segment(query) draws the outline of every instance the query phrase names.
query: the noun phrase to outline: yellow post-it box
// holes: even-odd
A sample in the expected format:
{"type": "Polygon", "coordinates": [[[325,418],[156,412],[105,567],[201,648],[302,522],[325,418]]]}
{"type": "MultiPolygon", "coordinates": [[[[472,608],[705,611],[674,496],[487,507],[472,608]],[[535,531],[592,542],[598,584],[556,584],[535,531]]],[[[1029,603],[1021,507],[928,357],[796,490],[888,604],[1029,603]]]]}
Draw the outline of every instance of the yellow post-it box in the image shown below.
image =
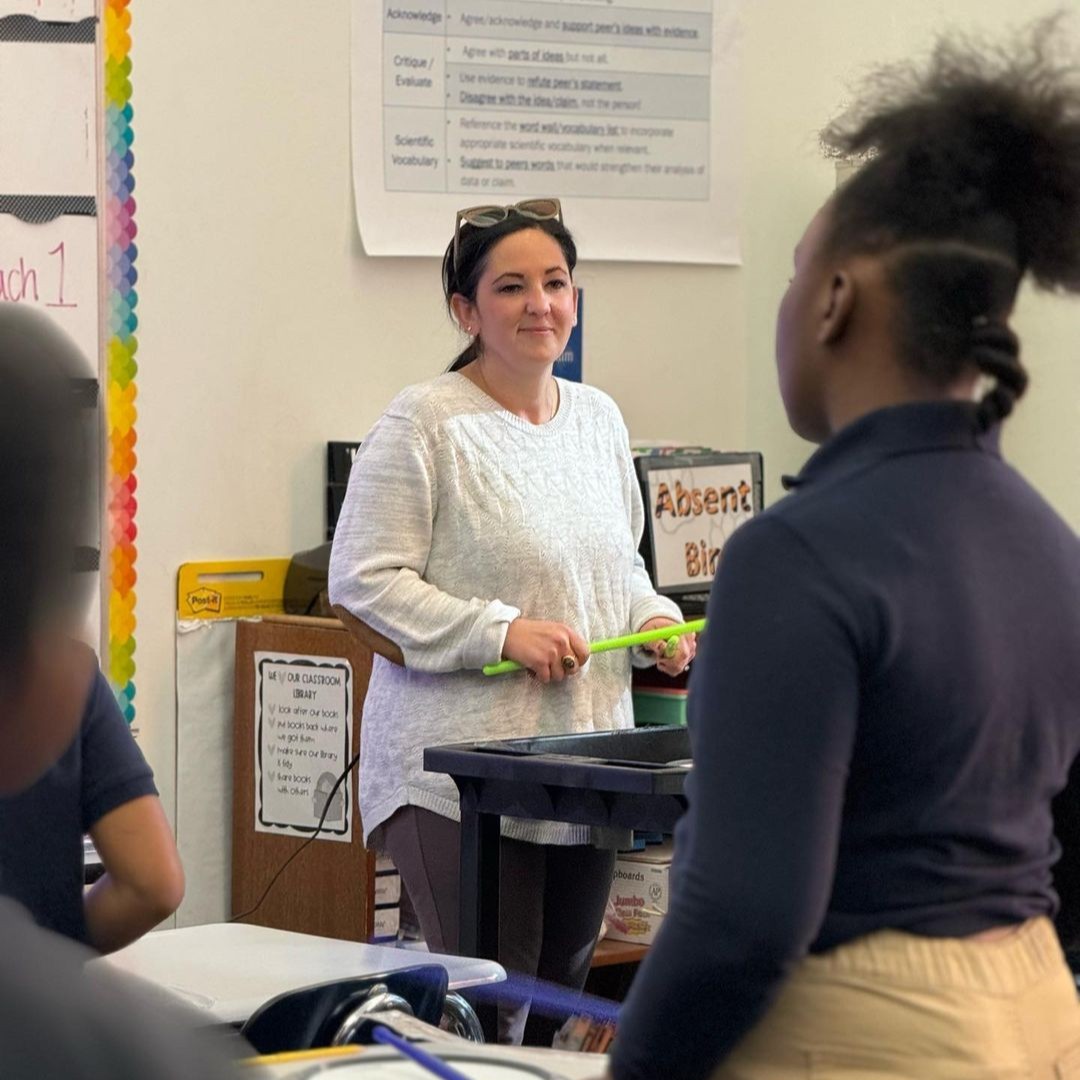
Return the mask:
{"type": "Polygon", "coordinates": [[[284,613],[284,584],[291,560],[287,558],[266,558],[262,559],[197,562],[182,564],[178,572],[177,597],[177,616],[182,619],[247,618],[284,613]]]}

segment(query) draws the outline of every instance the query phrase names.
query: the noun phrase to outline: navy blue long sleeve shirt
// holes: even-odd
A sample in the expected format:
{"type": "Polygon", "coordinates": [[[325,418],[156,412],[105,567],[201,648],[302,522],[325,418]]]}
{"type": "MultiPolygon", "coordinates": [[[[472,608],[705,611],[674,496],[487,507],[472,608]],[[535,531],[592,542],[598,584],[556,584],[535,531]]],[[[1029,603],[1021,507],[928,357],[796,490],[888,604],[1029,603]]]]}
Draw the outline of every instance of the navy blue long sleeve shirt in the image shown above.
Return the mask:
{"type": "Polygon", "coordinates": [[[979,434],[973,405],[949,402],[898,406],[871,413],[842,430],[811,456],[789,496],[739,530],[725,547],[690,688],[689,719],[694,758],[688,810],[676,833],[671,905],[667,918],[623,1008],[611,1066],[617,1080],[705,1078],[765,1012],[800,958],[887,927],[927,936],[962,936],[1055,911],[1050,868],[1058,855],[1049,807],[1080,747],[1080,539],[997,452],[997,432],[979,434]]]}

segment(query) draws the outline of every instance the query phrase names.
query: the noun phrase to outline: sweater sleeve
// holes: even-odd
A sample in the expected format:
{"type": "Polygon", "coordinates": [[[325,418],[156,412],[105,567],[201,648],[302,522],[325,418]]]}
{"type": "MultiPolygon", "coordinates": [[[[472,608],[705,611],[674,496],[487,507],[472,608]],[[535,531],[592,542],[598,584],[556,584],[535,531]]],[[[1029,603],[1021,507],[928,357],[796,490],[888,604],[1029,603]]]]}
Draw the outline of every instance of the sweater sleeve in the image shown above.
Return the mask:
{"type": "Polygon", "coordinates": [[[768,517],[747,523],[730,539],[710,598],[709,621],[690,686],[690,721],[694,766],[688,782],[689,807],[676,832],[671,906],[622,1010],[612,1061],[614,1080],[636,1080],[663,1075],[671,1080],[696,1080],[708,1077],[773,1002],[785,977],[808,950],[824,917],[832,887],[846,778],[856,727],[859,669],[854,617],[816,558],[787,526],[768,517]]]}
{"type": "Polygon", "coordinates": [[[499,661],[508,625],[521,611],[494,599],[464,598],[451,595],[424,580],[437,505],[435,470],[427,438],[412,420],[387,412],[362,444],[351,469],[348,489],[335,531],[329,571],[329,598],[399,645],[408,668],[429,672],[442,672],[479,667],[499,661]]]}

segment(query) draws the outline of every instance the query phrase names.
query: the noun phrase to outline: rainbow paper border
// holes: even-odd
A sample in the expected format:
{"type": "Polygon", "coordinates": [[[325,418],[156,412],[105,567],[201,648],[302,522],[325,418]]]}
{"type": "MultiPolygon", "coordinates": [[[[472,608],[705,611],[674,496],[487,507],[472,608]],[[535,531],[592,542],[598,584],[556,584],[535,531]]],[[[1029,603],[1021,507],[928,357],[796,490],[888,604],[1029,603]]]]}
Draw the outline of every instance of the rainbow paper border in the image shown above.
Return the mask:
{"type": "Polygon", "coordinates": [[[104,295],[105,308],[107,503],[108,592],[107,596],[108,656],[104,658],[107,676],[129,725],[135,717],[136,546],[135,454],[137,317],[135,214],[132,141],[130,0],[104,0],[104,115],[103,136],[105,157],[104,248],[106,272],[104,295]]]}

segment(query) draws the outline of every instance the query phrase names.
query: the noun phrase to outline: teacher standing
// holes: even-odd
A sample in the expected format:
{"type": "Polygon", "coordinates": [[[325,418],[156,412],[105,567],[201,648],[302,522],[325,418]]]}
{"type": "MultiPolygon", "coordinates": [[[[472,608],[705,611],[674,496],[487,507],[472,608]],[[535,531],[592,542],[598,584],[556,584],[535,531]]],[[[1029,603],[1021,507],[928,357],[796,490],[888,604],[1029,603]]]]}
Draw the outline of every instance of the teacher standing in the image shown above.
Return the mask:
{"type": "MultiPolygon", "coordinates": [[[[653,652],[610,652],[590,658],[587,642],[682,621],[677,605],[655,593],[637,549],[645,519],[625,426],[614,401],[598,390],[553,376],[577,317],[576,249],[556,199],[537,199],[510,206],[485,206],[459,212],[443,262],[443,288],[449,310],[470,341],[445,374],[398,394],[366,438],[354,462],[329,566],[331,598],[399,648],[403,667],[376,655],[364,712],[359,792],[366,844],[388,852],[400,871],[431,950],[455,952],[458,944],[459,805],[452,780],[423,771],[424,747],[456,742],[632,727],[630,663],[653,663],[653,652]],[[520,662],[530,673],[487,679],[480,668],[505,658],[520,662]]],[[[511,971],[581,989],[608,898],[613,865],[612,836],[586,826],[503,819],[500,961],[511,971]]],[[[527,1002],[500,1012],[499,1040],[520,1043],[529,1009],[527,1002]]],[[[686,669],[696,645],[684,636],[675,655],[658,663],[672,675],[686,669]]],[[[549,1042],[551,1030],[540,1027],[535,1040],[549,1042]]]]}

